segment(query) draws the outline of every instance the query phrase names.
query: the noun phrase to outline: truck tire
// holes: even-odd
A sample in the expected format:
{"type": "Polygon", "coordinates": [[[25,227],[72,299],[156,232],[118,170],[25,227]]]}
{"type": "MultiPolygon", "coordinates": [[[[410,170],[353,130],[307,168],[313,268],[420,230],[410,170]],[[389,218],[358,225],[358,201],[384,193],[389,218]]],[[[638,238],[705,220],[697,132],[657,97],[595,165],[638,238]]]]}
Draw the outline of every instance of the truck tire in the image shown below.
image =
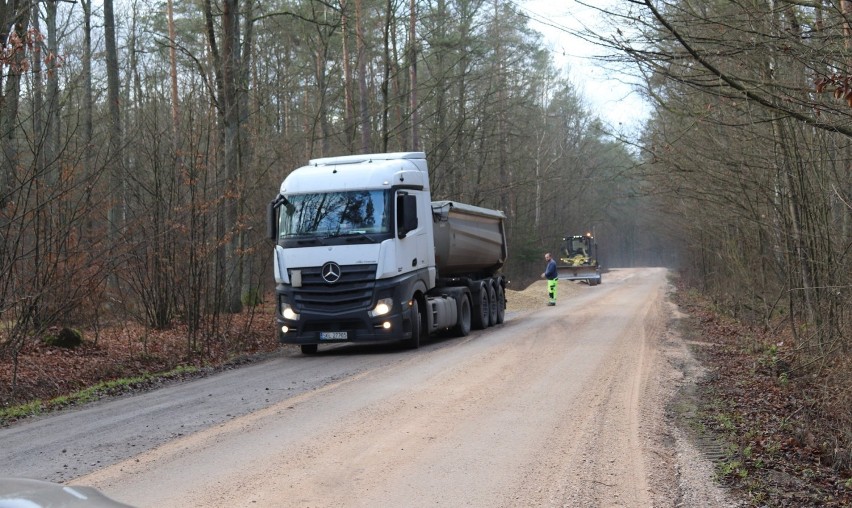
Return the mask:
{"type": "Polygon", "coordinates": [[[498,324],[502,324],[505,319],[505,308],[506,304],[505,297],[505,292],[499,280],[495,280],[496,300],[496,313],[497,317],[496,322],[498,324]]]}
{"type": "Polygon", "coordinates": [[[416,349],[420,347],[422,332],[422,317],[419,311],[418,301],[413,298],[411,309],[411,313],[410,317],[411,321],[411,338],[403,341],[404,346],[411,349],[416,349]]]}
{"type": "Polygon", "coordinates": [[[318,349],[318,345],[316,344],[304,344],[300,346],[300,347],[302,354],[307,355],[312,355],[317,353],[318,349]]]}
{"type": "Polygon", "coordinates": [[[453,329],[453,333],[457,336],[462,337],[469,335],[471,328],[471,305],[469,296],[465,294],[461,296],[458,315],[458,321],[456,325],[453,329]]]}
{"type": "Polygon", "coordinates": [[[489,281],[487,285],[489,304],[489,325],[492,326],[498,324],[497,317],[497,309],[498,305],[496,292],[494,284],[494,281],[489,281]]]}
{"type": "Polygon", "coordinates": [[[489,325],[489,317],[490,315],[488,291],[483,282],[479,286],[473,293],[475,301],[473,306],[472,325],[473,329],[486,329],[489,325]]]}

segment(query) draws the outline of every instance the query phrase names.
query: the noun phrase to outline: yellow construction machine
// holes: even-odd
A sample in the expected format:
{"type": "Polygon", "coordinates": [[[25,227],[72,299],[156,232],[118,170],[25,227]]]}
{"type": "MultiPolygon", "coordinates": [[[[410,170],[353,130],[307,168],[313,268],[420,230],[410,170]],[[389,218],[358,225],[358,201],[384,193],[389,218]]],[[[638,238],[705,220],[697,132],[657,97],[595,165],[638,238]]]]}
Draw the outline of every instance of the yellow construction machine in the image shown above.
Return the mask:
{"type": "Polygon", "coordinates": [[[591,233],[580,235],[566,236],[563,240],[558,266],[558,279],[563,280],[584,280],[591,286],[595,286],[601,283],[601,270],[598,260],[597,245],[591,233]]]}

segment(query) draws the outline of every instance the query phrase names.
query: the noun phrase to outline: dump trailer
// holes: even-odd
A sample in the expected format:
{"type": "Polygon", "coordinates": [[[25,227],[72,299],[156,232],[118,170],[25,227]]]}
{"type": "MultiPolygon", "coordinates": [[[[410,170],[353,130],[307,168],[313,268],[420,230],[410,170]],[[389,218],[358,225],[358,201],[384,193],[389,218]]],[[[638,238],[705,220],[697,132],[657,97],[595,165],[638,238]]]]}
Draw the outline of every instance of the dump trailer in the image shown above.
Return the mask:
{"type": "Polygon", "coordinates": [[[508,257],[503,212],[452,201],[431,201],[427,162],[423,151],[334,157],[315,159],[288,174],[268,209],[268,232],[274,246],[274,271],[277,298],[276,319],[280,343],[300,345],[304,354],[316,353],[319,345],[345,342],[367,344],[399,342],[413,348],[419,347],[423,337],[445,330],[460,336],[504,322],[506,277],[499,272],[508,257]]]}
{"type": "Polygon", "coordinates": [[[580,280],[585,281],[591,286],[595,286],[601,283],[601,270],[598,259],[597,243],[590,232],[583,235],[568,236],[564,238],[557,267],[559,280],[580,280]]]}

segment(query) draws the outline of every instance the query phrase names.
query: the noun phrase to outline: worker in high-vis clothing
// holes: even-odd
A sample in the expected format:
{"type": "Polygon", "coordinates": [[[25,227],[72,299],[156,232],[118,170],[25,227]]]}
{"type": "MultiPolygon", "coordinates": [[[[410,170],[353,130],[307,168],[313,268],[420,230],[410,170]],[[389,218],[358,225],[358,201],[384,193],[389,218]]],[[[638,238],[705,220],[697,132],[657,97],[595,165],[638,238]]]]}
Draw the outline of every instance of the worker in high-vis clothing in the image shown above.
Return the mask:
{"type": "Polygon", "coordinates": [[[557,266],[555,260],[553,260],[550,253],[545,254],[546,267],[545,272],[540,275],[547,280],[548,302],[548,306],[555,306],[556,301],[558,278],[557,266]]]}

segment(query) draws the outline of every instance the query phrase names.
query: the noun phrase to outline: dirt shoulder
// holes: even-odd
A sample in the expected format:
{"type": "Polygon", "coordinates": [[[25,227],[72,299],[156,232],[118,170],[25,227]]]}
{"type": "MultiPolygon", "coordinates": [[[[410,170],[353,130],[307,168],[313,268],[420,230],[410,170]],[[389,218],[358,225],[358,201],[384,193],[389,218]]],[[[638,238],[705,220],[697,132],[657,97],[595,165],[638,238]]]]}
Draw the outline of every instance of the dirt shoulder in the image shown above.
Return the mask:
{"type": "Polygon", "coordinates": [[[684,316],[677,323],[676,331],[699,363],[694,382],[684,386],[671,406],[671,412],[682,434],[695,442],[704,455],[712,460],[717,479],[748,506],[773,507],[852,507],[852,471],[848,466],[851,455],[840,443],[848,442],[852,419],[852,406],[848,401],[852,388],[847,381],[829,379],[823,376],[805,375],[801,365],[791,368],[796,361],[795,344],[781,326],[773,330],[749,325],[714,312],[712,304],[696,292],[680,286],[672,296],[684,316]]]}

